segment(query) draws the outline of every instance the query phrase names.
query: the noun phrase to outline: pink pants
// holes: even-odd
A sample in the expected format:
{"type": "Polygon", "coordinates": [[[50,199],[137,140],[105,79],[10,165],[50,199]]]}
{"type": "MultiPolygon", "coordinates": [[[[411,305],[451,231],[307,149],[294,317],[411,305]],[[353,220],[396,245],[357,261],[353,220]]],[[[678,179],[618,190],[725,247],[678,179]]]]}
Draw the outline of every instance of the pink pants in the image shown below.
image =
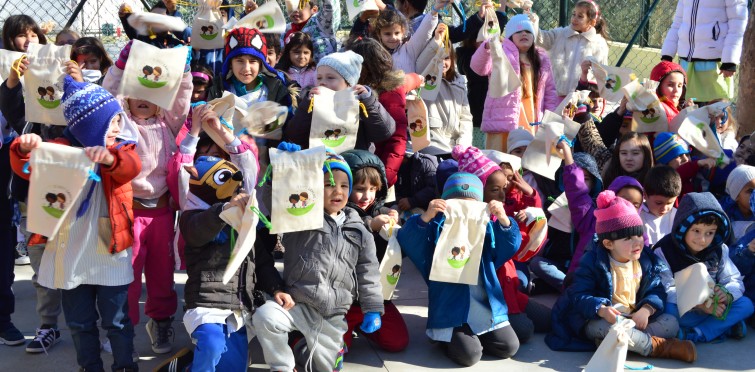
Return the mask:
{"type": "Polygon", "coordinates": [[[145,307],[145,315],[153,319],[161,320],[173,316],[177,309],[177,295],[174,288],[174,261],[172,248],[174,232],[174,213],[170,207],[156,209],[134,209],[134,237],[132,262],[134,274],[134,280],[130,285],[128,291],[129,316],[133,324],[138,324],[140,314],[139,301],[142,290],[141,277],[143,270],[146,278],[147,297],[145,307]]]}

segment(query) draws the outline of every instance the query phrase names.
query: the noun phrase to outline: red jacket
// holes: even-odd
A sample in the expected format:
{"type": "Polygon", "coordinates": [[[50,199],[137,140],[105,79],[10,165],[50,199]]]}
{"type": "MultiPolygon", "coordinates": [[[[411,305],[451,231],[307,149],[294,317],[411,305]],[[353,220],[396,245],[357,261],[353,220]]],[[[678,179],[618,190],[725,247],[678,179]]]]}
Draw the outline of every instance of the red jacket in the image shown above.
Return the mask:
{"type": "MultiPolygon", "coordinates": [[[[111,146],[109,150],[115,159],[112,165],[108,167],[100,165],[102,182],[104,189],[110,217],[112,234],[110,244],[110,253],[117,253],[131,247],[133,243],[133,213],[132,206],[133,196],[131,182],[141,171],[141,162],[139,156],[135,153],[135,144],[128,144],[121,147],[111,146]]],[[[10,146],[11,167],[16,174],[24,179],[28,180],[30,175],[23,172],[23,168],[30,158],[30,154],[22,154],[19,147],[18,138],[10,146]]],[[[38,234],[34,234],[28,244],[43,244],[47,239],[38,234]]],[[[70,146],[70,142],[64,138],[58,138],[49,142],[70,146]]]]}
{"type": "Polygon", "coordinates": [[[397,182],[398,174],[401,165],[406,151],[408,121],[406,113],[406,91],[403,86],[399,86],[398,88],[380,93],[378,100],[389,114],[395,120],[395,132],[387,139],[374,144],[376,148],[375,153],[385,165],[386,175],[389,188],[397,182]]]}

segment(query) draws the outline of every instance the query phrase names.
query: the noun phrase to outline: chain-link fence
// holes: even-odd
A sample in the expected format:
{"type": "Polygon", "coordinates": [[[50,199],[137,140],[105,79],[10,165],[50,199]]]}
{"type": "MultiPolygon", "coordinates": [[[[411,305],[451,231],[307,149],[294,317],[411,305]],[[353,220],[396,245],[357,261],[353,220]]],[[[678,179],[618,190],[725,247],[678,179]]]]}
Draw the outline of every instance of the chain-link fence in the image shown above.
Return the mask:
{"type": "MultiPolygon", "coordinates": [[[[639,77],[648,77],[651,69],[660,59],[660,50],[667,31],[671,25],[678,0],[599,0],[601,14],[607,21],[610,37],[609,63],[616,65],[632,40],[633,46],[623,61],[622,66],[633,69],[639,77]],[[646,24],[640,28],[642,21],[655,1],[657,3],[646,24]]],[[[38,22],[54,21],[56,25],[48,35],[53,41],[55,36],[65,25],[69,25],[85,36],[93,36],[101,38],[111,55],[115,57],[120,49],[127,41],[127,36],[122,31],[121,23],[117,13],[121,3],[127,3],[135,9],[149,9],[159,0],[5,0],[0,7],[0,22],[14,14],[26,14],[31,16],[38,22]]],[[[575,0],[534,0],[533,11],[539,15],[541,28],[549,29],[569,24],[575,0]]],[[[186,0],[179,2],[178,8],[187,24],[191,24],[196,7],[188,5],[194,1],[186,0]]],[[[466,15],[478,11],[474,1],[465,0],[466,15]]],[[[243,0],[230,0],[236,15],[243,10],[243,0]]],[[[350,28],[351,23],[343,5],[342,28],[350,28]]],[[[285,9],[284,0],[277,0],[281,5],[285,9]]],[[[514,14],[514,10],[508,10],[509,17],[514,14]]],[[[257,0],[260,4],[265,0],[257,0]]]]}

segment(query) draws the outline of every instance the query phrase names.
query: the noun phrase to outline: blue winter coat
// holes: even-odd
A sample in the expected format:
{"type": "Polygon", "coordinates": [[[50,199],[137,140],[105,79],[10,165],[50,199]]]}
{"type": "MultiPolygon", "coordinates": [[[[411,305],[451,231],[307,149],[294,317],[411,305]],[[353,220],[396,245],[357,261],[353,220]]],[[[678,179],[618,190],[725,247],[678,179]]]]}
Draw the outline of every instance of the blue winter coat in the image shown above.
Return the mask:
{"type": "MultiPolygon", "coordinates": [[[[428,286],[429,298],[427,328],[441,328],[458,327],[467,322],[470,305],[470,286],[465,284],[457,284],[433,281],[429,280],[433,254],[445,220],[445,215],[440,214],[428,223],[423,222],[419,215],[413,215],[398,232],[397,237],[404,253],[411,259],[422,275],[428,286]]],[[[488,222],[480,268],[480,280],[486,291],[493,316],[492,324],[499,324],[508,320],[508,311],[496,273],[497,269],[513,256],[521,245],[521,235],[516,221],[509,217],[510,227],[504,227],[498,222],[488,222]]]]}
{"type": "MultiPolygon", "coordinates": [[[[613,285],[608,251],[602,245],[585,253],[576,272],[572,283],[560,297],[553,309],[552,316],[552,329],[545,339],[547,345],[553,350],[566,351],[587,351],[596,349],[594,341],[587,339],[583,332],[584,327],[588,321],[600,319],[597,313],[601,305],[612,306],[613,285]]],[[[660,274],[663,268],[658,259],[651,251],[649,247],[644,248],[639,259],[642,272],[642,277],[636,297],[636,309],[646,304],[652,306],[655,310],[651,320],[663,313],[666,294],[660,274]]]]}

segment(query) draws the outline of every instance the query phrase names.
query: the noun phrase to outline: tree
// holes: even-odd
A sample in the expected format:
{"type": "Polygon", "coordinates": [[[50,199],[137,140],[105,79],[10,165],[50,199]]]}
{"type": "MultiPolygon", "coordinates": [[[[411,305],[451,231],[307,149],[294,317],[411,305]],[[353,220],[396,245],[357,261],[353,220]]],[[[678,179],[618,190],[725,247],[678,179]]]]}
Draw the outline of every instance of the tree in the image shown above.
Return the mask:
{"type": "Polygon", "coordinates": [[[742,57],[738,72],[739,76],[739,89],[737,111],[737,121],[739,124],[739,131],[738,136],[752,133],[755,129],[755,105],[751,104],[755,101],[755,87],[752,83],[755,79],[755,7],[751,7],[750,14],[744,36],[742,57]]]}

